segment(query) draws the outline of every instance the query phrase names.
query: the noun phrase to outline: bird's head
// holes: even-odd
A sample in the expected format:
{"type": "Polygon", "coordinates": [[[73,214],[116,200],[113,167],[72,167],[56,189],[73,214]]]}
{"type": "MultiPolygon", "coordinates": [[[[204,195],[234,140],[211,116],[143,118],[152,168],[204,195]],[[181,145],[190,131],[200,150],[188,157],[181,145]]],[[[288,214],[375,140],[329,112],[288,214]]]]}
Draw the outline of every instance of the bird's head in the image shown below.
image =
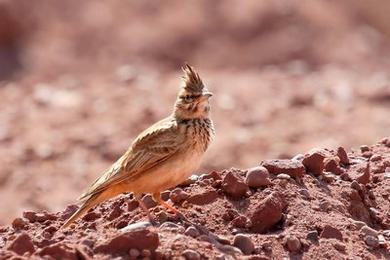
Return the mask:
{"type": "Polygon", "coordinates": [[[213,94],[207,90],[198,74],[194,70],[192,67],[186,64],[182,69],[184,73],[183,79],[183,83],[178,95],[177,99],[175,103],[175,107],[174,114],[176,118],[181,119],[187,119],[208,118],[210,109],[209,99],[213,94]]]}

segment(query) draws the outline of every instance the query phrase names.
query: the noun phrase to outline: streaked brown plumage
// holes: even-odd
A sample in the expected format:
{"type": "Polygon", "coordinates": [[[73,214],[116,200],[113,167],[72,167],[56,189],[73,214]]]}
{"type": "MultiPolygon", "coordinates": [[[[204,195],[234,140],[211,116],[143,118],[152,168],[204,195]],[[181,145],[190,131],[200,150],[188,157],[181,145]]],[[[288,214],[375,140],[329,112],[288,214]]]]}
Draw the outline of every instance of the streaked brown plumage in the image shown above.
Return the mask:
{"type": "Polygon", "coordinates": [[[184,68],[183,84],[178,94],[173,113],[166,118],[156,123],[141,133],[135,140],[127,151],[101,176],[89,188],[79,199],[84,202],[81,206],[65,223],[62,227],[66,227],[97,204],[125,192],[132,192],[150,218],[149,212],[145,206],[139,199],[143,193],[150,193],[157,202],[170,209],[176,211],[172,206],[160,199],[160,192],[173,187],[179,184],[189,177],[193,171],[197,169],[203,156],[214,136],[214,127],[209,115],[209,99],[212,95],[205,87],[199,75],[187,64],[184,68]]]}

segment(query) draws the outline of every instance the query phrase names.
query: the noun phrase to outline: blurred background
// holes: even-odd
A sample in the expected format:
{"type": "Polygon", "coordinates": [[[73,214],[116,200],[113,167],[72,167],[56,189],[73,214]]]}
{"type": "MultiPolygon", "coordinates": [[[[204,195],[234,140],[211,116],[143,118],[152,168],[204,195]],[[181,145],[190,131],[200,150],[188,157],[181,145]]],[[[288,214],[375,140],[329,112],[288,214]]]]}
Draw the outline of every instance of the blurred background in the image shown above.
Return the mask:
{"type": "Polygon", "coordinates": [[[143,129],[171,112],[180,82],[180,67],[186,61],[196,68],[214,95],[212,102],[212,114],[217,130],[217,136],[199,173],[233,167],[249,168],[268,158],[290,158],[313,147],[334,148],[341,145],[349,149],[373,143],[390,133],[390,3],[385,0],[344,0],[206,1],[151,1],[98,1],[0,0],[0,224],[7,223],[27,209],[62,210],[68,203],[72,203],[84,189],[127,149],[135,136],[143,129]]]}

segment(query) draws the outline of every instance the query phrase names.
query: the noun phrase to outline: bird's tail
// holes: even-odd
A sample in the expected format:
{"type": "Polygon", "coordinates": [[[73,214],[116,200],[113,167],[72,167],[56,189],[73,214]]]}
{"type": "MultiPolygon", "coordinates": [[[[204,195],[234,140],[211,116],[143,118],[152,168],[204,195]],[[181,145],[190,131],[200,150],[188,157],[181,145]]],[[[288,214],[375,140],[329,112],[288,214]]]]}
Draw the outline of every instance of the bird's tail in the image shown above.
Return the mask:
{"type": "Polygon", "coordinates": [[[101,202],[105,200],[105,199],[102,193],[98,193],[90,196],[81,206],[62,226],[61,229],[68,227],[71,224],[77,219],[84,214],[90,209],[101,202]]]}

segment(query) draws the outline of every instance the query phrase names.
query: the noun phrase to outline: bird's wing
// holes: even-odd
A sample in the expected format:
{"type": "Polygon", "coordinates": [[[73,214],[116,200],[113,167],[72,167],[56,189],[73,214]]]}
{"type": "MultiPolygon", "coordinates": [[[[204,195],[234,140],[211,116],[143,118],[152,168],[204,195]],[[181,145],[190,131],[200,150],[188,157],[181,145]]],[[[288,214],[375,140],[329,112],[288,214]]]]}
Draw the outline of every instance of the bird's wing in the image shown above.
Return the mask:
{"type": "Polygon", "coordinates": [[[137,176],[163,162],[175,154],[178,150],[180,146],[184,141],[184,137],[178,134],[177,122],[168,118],[158,122],[140,134],[126,153],[120,158],[100,177],[93,183],[90,187],[79,199],[83,200],[91,196],[104,190],[109,186],[131,179],[137,176]]]}

